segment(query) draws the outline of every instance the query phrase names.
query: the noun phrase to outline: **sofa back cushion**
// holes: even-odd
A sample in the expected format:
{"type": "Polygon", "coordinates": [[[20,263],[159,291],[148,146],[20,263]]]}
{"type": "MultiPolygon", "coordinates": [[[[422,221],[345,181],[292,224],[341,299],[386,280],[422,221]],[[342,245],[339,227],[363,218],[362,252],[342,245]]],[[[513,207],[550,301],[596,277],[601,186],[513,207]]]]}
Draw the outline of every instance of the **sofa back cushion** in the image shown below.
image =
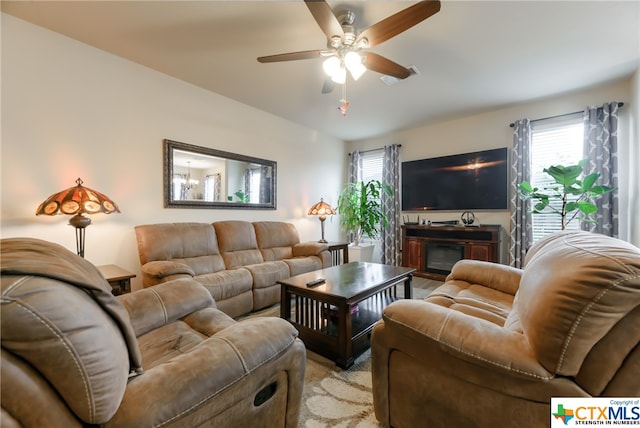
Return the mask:
{"type": "Polygon", "coordinates": [[[297,230],[293,224],[284,222],[263,221],[265,222],[253,222],[255,230],[258,246],[265,261],[272,261],[288,259],[293,257],[292,247],[300,242],[299,236],[297,230]]]}
{"type": "Polygon", "coordinates": [[[253,224],[245,221],[221,221],[213,223],[218,240],[219,249],[227,269],[261,263],[264,261],[261,253],[258,248],[255,231],[253,224]]]}
{"type": "MultiPolygon", "coordinates": [[[[116,323],[93,299],[91,295],[84,290],[59,280],[35,276],[3,275],[1,279],[2,296],[1,319],[2,348],[26,361],[40,373],[57,392],[60,397],[79,419],[88,424],[103,424],[110,420],[117,410],[123,398],[128,379],[129,363],[126,343],[116,323]]],[[[11,389],[11,394],[23,394],[19,383],[11,389]]],[[[29,401],[29,396],[24,396],[25,403],[29,401]]]]}
{"type": "Polygon", "coordinates": [[[140,260],[142,265],[154,261],[174,261],[187,265],[198,275],[220,271],[225,269],[224,262],[219,250],[216,232],[210,223],[195,223],[185,222],[183,223],[167,223],[135,226],[140,260]]]}
{"type": "MultiPolygon", "coordinates": [[[[532,347],[539,362],[549,371],[566,376],[577,376],[586,358],[609,333],[640,304],[640,250],[632,245],[616,239],[586,232],[561,232],[538,241],[527,255],[516,302],[522,329],[532,347]]],[[[626,340],[637,347],[637,338],[628,335],[626,340]]],[[[618,342],[619,349],[629,348],[618,342]]]]}

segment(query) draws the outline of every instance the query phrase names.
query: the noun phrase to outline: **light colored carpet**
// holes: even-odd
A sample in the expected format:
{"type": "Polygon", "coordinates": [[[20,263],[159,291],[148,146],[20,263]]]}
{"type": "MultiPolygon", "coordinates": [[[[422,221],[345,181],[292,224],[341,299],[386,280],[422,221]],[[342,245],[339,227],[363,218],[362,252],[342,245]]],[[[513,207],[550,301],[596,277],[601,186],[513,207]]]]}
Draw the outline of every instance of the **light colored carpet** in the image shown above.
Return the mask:
{"type": "Polygon", "coordinates": [[[339,369],[332,361],[307,350],[307,362],[304,387],[299,426],[301,428],[374,428],[383,427],[375,418],[372,400],[372,387],[370,350],[366,350],[348,370],[339,369]]]}
{"type": "MultiPolygon", "coordinates": [[[[299,428],[378,428],[385,427],[375,419],[372,397],[371,358],[370,349],[359,356],[351,367],[345,370],[338,367],[334,362],[311,351],[307,351],[307,362],[299,428]]],[[[413,299],[422,299],[442,283],[418,277],[413,277],[413,299]]]]}
{"type": "MultiPolygon", "coordinates": [[[[313,352],[307,350],[307,361],[299,428],[380,428],[385,426],[378,423],[374,414],[372,398],[371,361],[370,349],[358,357],[352,366],[346,370],[340,368],[332,361],[313,352]]],[[[413,281],[413,299],[422,299],[443,283],[414,276],[413,281]]],[[[279,316],[279,304],[260,311],[253,313],[248,317],[261,316],[279,316]]]]}

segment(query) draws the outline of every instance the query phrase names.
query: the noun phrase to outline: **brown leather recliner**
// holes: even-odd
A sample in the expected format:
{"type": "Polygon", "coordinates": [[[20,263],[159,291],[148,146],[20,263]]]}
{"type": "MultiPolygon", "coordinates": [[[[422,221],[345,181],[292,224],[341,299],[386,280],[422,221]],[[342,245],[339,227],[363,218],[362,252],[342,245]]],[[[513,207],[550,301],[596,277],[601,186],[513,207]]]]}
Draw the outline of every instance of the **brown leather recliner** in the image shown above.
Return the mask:
{"type": "Polygon", "coordinates": [[[396,428],[421,426],[436,427],[540,427],[549,425],[551,417],[550,397],[640,397],[640,250],[624,241],[585,232],[562,232],[543,239],[535,244],[527,255],[523,270],[492,263],[464,260],[457,263],[445,283],[424,300],[401,300],[388,306],[372,334],[372,369],[375,414],[379,420],[396,428]]]}
{"type": "Polygon", "coordinates": [[[273,317],[235,321],[218,309],[208,290],[193,279],[179,279],[115,298],[110,292],[111,288],[93,265],[58,245],[29,238],[0,240],[1,260],[1,401],[0,427],[80,427],[92,424],[108,427],[297,427],[306,361],[305,345],[297,338],[297,331],[286,321],[273,317]]]}

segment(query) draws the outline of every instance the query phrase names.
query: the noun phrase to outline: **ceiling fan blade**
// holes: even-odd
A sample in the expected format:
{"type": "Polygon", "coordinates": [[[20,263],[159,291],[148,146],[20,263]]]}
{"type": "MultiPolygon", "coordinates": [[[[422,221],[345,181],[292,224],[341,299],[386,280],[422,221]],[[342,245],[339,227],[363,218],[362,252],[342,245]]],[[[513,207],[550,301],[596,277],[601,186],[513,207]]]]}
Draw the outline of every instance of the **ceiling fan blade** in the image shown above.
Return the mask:
{"type": "Polygon", "coordinates": [[[333,11],[326,1],[322,0],[305,0],[305,3],[319,26],[329,40],[334,36],[339,36],[342,40],[344,37],[344,32],[340,23],[333,12],[333,11]]]}
{"type": "Polygon", "coordinates": [[[324,52],[327,52],[323,50],[309,50],[307,51],[303,51],[272,55],[268,56],[259,57],[257,58],[258,62],[265,63],[286,61],[307,59],[311,59],[321,57],[324,52]]]}
{"type": "Polygon", "coordinates": [[[407,68],[400,65],[380,55],[371,52],[367,52],[363,54],[365,57],[362,64],[369,70],[401,79],[405,79],[411,75],[411,71],[407,68]]]}
{"type": "Polygon", "coordinates": [[[323,84],[322,90],[322,94],[326,94],[330,93],[334,90],[335,86],[335,82],[330,78],[332,77],[326,77],[326,78],[323,84]]]}
{"type": "Polygon", "coordinates": [[[368,42],[367,47],[378,45],[412,27],[433,15],[440,10],[440,1],[436,0],[424,0],[405,9],[369,27],[360,33],[355,44],[366,38],[368,42]]]}

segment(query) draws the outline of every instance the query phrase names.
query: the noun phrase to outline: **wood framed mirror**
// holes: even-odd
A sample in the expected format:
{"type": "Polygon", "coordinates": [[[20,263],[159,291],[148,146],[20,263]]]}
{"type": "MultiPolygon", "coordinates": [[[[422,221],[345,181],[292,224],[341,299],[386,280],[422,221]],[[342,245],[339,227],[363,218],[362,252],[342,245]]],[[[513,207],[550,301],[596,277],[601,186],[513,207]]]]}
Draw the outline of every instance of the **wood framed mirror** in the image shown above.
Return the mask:
{"type": "Polygon", "coordinates": [[[164,207],[169,208],[211,208],[234,209],[277,209],[277,163],[273,161],[242,155],[165,139],[163,155],[164,195],[164,207]]]}

